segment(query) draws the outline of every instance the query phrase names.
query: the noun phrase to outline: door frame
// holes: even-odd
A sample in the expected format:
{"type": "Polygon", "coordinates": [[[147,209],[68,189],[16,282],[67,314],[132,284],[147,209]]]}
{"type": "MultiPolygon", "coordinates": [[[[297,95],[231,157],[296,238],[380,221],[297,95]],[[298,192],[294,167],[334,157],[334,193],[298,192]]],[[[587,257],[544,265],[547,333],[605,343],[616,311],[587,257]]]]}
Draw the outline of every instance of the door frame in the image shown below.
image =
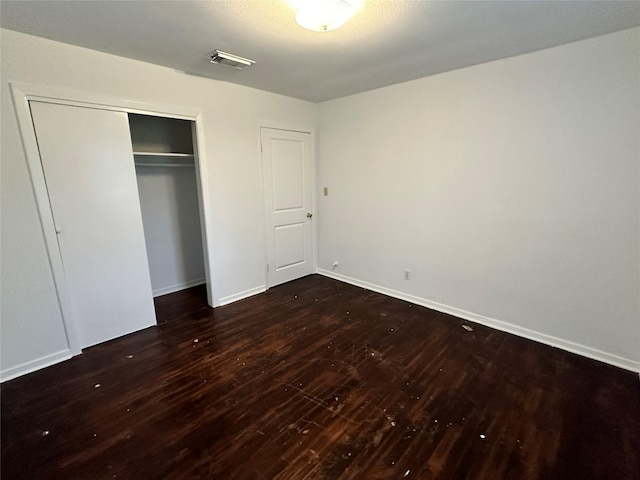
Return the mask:
{"type": "Polygon", "coordinates": [[[257,146],[256,144],[260,176],[260,192],[262,201],[261,216],[262,220],[261,225],[263,242],[264,246],[263,259],[264,284],[267,291],[271,286],[268,281],[268,274],[267,270],[268,258],[268,247],[266,225],[267,221],[266,216],[266,200],[264,186],[264,174],[262,154],[262,144],[261,129],[264,128],[309,134],[311,146],[311,195],[312,211],[314,218],[312,225],[312,271],[317,273],[318,257],[318,237],[319,233],[318,222],[318,204],[317,185],[318,174],[317,157],[316,130],[315,126],[307,124],[303,122],[297,123],[284,122],[265,119],[259,119],[257,123],[257,146]]]}
{"type": "Polygon", "coordinates": [[[140,102],[115,98],[78,90],[72,90],[18,82],[10,82],[10,86],[19,128],[36,203],[61,315],[70,352],[73,356],[82,353],[78,335],[77,321],[72,312],[69,294],[51,208],[29,103],[31,101],[73,106],[188,120],[195,122],[195,143],[194,156],[200,213],[205,273],[209,306],[216,306],[219,302],[211,273],[213,269],[212,226],[213,217],[207,180],[207,165],[204,144],[204,126],[203,115],[200,110],[172,105],[140,102]]]}

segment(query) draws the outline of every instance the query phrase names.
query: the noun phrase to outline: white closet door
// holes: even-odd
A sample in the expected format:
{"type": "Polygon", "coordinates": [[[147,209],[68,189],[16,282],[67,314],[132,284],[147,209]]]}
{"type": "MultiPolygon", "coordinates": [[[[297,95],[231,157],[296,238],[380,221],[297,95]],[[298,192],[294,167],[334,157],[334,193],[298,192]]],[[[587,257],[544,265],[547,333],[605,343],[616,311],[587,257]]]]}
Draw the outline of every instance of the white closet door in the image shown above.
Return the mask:
{"type": "Polygon", "coordinates": [[[64,314],[70,315],[77,329],[81,348],[86,347],[148,327],[156,323],[150,281],[127,114],[119,112],[38,102],[31,102],[30,106],[56,229],[72,311],[64,314]]]}

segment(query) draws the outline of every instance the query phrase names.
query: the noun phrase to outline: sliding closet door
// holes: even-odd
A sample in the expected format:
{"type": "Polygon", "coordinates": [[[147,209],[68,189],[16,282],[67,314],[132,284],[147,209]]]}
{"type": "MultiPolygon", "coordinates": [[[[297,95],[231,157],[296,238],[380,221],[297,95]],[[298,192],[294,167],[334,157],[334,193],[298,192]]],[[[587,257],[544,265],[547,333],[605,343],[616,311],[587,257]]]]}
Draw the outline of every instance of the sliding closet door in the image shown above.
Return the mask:
{"type": "Polygon", "coordinates": [[[73,319],[78,331],[82,348],[130,333],[155,324],[155,317],[128,122],[127,113],[38,102],[30,102],[31,111],[59,244],[72,311],[73,319]]]}

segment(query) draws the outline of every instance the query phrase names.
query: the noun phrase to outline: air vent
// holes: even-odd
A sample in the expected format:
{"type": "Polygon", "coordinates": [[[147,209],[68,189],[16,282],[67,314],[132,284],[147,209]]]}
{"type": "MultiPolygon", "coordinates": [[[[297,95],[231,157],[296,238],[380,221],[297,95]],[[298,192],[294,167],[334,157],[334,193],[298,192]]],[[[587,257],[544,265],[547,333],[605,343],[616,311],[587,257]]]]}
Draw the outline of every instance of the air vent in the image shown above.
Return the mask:
{"type": "Polygon", "coordinates": [[[255,63],[255,61],[245,58],[241,57],[218,50],[208,53],[208,57],[211,63],[225,65],[233,67],[237,69],[242,69],[255,63]]]}

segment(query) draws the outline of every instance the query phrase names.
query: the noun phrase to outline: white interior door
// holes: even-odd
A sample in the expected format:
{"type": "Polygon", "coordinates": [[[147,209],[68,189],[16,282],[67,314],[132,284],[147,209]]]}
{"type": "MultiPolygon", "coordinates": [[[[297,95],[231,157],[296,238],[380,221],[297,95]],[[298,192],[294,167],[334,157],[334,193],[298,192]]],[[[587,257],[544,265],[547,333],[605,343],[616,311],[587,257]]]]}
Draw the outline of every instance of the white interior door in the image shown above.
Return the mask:
{"type": "Polygon", "coordinates": [[[313,272],[312,196],[313,185],[311,141],[310,134],[276,129],[261,128],[261,140],[266,214],[267,248],[267,283],[269,287],[305,276],[313,272]]]}
{"type": "Polygon", "coordinates": [[[58,240],[72,312],[64,312],[66,317],[71,316],[77,331],[81,349],[156,324],[137,188],[127,113],[31,101],[30,106],[58,240]]]}

